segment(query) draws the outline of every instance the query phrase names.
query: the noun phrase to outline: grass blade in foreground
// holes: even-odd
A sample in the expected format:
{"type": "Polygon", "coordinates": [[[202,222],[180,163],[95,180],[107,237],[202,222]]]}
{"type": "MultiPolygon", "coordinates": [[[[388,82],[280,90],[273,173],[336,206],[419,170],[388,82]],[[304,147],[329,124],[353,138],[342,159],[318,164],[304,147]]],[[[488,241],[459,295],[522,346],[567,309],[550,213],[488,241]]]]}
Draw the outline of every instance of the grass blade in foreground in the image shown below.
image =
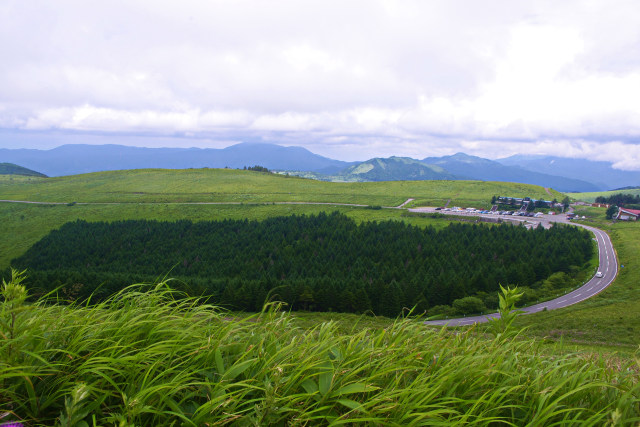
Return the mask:
{"type": "Polygon", "coordinates": [[[307,331],[294,326],[291,315],[272,309],[244,320],[229,320],[218,308],[176,294],[164,285],[148,291],[133,287],[100,304],[89,307],[48,304],[43,301],[30,305],[14,300],[11,292],[3,292],[0,344],[0,415],[3,421],[19,421],[29,424],[92,423],[130,425],[202,425],[206,423],[225,425],[337,425],[359,423],[378,425],[440,425],[463,424],[602,425],[614,421],[620,425],[635,425],[640,419],[640,393],[637,363],[613,369],[603,359],[587,360],[581,355],[565,355],[523,339],[487,339],[471,330],[460,334],[431,330],[412,320],[398,320],[386,329],[366,329],[344,334],[330,321],[307,331]]]}

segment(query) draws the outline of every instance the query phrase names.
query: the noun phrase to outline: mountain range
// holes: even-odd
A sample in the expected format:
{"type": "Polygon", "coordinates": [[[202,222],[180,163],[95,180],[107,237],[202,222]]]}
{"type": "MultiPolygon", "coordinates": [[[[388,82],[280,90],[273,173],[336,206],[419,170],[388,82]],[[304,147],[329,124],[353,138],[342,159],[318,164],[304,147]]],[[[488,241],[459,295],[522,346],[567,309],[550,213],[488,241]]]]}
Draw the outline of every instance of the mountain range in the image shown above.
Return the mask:
{"type": "Polygon", "coordinates": [[[353,164],[317,155],[302,147],[287,147],[271,144],[249,143],[241,143],[222,149],[180,148],[151,148],[124,146],[111,144],[99,145],[74,144],[61,146],[50,150],[24,149],[0,149],[0,160],[15,163],[31,169],[37,170],[49,176],[60,176],[100,171],[148,168],[157,168],[176,169],[209,167],[214,168],[241,168],[245,166],[261,165],[276,170],[286,170],[295,169],[298,165],[306,170],[324,174],[335,173],[353,164]]]}
{"type": "Polygon", "coordinates": [[[50,176],[59,176],[109,170],[148,168],[167,168],[176,169],[209,167],[214,168],[240,168],[257,165],[302,176],[331,181],[443,180],[468,179],[476,180],[518,182],[549,187],[565,192],[585,192],[640,185],[640,171],[622,171],[613,168],[610,162],[542,156],[514,156],[502,159],[492,160],[460,153],[448,156],[426,158],[419,160],[406,157],[375,158],[362,162],[346,162],[317,155],[302,147],[286,147],[273,144],[251,143],[241,143],[222,149],[181,148],[147,148],[116,145],[65,145],[49,150],[25,149],[0,149],[0,161],[15,163],[50,176]]]}
{"type": "Polygon", "coordinates": [[[489,181],[503,181],[533,184],[556,189],[560,191],[584,192],[593,191],[599,191],[602,187],[570,175],[562,175],[562,171],[555,171],[556,173],[543,172],[536,169],[526,169],[516,164],[511,165],[461,153],[455,155],[439,157],[428,157],[421,161],[425,163],[438,165],[461,178],[489,181]]]}
{"type": "Polygon", "coordinates": [[[640,171],[626,171],[613,168],[610,162],[595,160],[589,160],[548,156],[529,156],[517,155],[506,158],[497,160],[502,164],[512,166],[517,166],[525,170],[541,172],[546,174],[568,176],[593,183],[600,190],[607,190],[614,189],[626,186],[640,186],[640,171]]]}

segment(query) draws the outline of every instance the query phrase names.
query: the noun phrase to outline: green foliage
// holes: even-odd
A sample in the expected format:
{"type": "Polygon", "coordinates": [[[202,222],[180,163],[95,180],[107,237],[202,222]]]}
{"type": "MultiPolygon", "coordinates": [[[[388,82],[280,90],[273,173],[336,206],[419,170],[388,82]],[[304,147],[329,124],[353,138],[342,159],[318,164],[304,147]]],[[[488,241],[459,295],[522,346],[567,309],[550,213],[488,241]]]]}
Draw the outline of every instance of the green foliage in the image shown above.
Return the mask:
{"type": "MultiPolygon", "coordinates": [[[[422,307],[444,304],[482,292],[496,291],[500,280],[532,284],[554,271],[564,270],[566,265],[581,265],[590,258],[593,248],[590,236],[586,231],[572,227],[528,230],[523,227],[452,224],[440,230],[410,226],[396,221],[356,223],[343,214],[320,214],[316,216],[292,216],[267,219],[262,222],[239,220],[189,222],[121,221],[109,223],[89,223],[82,221],[67,224],[40,241],[14,262],[14,266],[30,269],[32,287],[48,291],[61,286],[60,292],[68,299],[105,298],[133,281],[152,282],[160,275],[170,271],[172,276],[185,282],[191,294],[212,296],[216,302],[238,309],[259,311],[268,296],[287,303],[293,310],[369,312],[395,317],[406,307],[412,307],[420,301],[422,307]],[[538,265],[544,265],[547,270],[535,270],[538,265]]],[[[457,308],[462,314],[473,308],[466,301],[457,308]]],[[[483,311],[483,307],[476,304],[474,310],[483,311]]]]}
{"type": "Polygon", "coordinates": [[[261,172],[269,173],[271,171],[267,168],[262,166],[256,165],[257,166],[247,167],[245,165],[244,170],[245,170],[261,172]]]}
{"type": "Polygon", "coordinates": [[[453,301],[452,306],[455,311],[458,315],[478,314],[487,310],[483,300],[477,297],[465,297],[460,299],[453,301]]]}
{"type": "Polygon", "coordinates": [[[619,206],[626,206],[630,204],[640,204],[640,195],[638,194],[635,195],[631,194],[620,193],[616,193],[608,196],[599,196],[595,198],[595,203],[607,204],[611,204],[619,206]]]}
{"type": "Polygon", "coordinates": [[[490,330],[498,337],[514,332],[511,328],[518,315],[522,313],[522,311],[516,309],[516,304],[523,295],[523,293],[518,293],[518,288],[517,286],[513,288],[509,287],[505,288],[500,285],[499,303],[498,316],[489,319],[490,330]]]}
{"type": "Polygon", "coordinates": [[[613,205],[606,209],[606,214],[605,214],[607,219],[612,219],[614,215],[616,215],[618,211],[618,207],[614,205],[613,205]]]}
{"type": "Polygon", "coordinates": [[[574,199],[592,203],[599,197],[608,198],[616,194],[621,194],[630,195],[634,197],[637,195],[640,195],[640,187],[630,187],[632,188],[608,191],[598,192],[567,193],[569,196],[574,199]]]}
{"type": "Polygon", "coordinates": [[[24,283],[26,271],[19,271],[11,268],[11,278],[8,283],[3,279],[3,285],[0,294],[2,298],[2,304],[0,308],[0,336],[7,337],[13,339],[16,335],[20,325],[17,323],[19,314],[30,307],[23,305],[27,297],[27,291],[24,283]]]}
{"type": "Polygon", "coordinates": [[[396,320],[381,328],[363,328],[340,332],[335,322],[317,322],[309,329],[300,329],[291,314],[278,312],[276,305],[248,318],[234,318],[217,308],[180,295],[161,284],[148,291],[136,286],[97,306],[71,306],[43,300],[34,302],[31,314],[21,314],[23,325],[19,337],[0,339],[0,405],[5,421],[19,421],[27,425],[218,425],[512,425],[604,425],[612,421],[633,426],[640,420],[640,387],[637,382],[635,362],[614,366],[605,358],[560,353],[529,340],[488,339],[470,332],[453,334],[445,329],[437,331],[410,320],[396,320]],[[9,357],[7,351],[19,341],[23,350],[18,358],[9,357]]]}

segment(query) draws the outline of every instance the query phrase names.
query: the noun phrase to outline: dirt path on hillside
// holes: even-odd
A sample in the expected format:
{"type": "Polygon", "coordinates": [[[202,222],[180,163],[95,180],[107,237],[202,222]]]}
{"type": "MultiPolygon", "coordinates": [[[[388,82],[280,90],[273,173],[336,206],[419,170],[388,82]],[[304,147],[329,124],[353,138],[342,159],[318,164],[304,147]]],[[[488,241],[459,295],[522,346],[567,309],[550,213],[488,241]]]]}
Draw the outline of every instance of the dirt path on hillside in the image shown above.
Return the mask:
{"type": "Polygon", "coordinates": [[[408,199],[404,202],[395,208],[402,208],[406,205],[412,201],[416,200],[414,198],[410,198],[408,199]]]}

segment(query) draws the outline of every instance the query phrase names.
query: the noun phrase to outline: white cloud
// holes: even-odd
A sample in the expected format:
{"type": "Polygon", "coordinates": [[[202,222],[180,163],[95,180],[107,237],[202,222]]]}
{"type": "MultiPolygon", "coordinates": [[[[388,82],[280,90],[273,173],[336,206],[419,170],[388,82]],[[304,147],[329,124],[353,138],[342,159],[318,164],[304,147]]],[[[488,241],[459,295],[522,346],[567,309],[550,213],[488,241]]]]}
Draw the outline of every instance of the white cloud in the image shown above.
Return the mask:
{"type": "Polygon", "coordinates": [[[312,147],[318,152],[339,157],[397,154],[421,157],[467,150],[493,158],[514,150],[576,156],[592,156],[599,149],[620,167],[640,167],[640,156],[633,142],[640,140],[640,18],[636,1],[550,1],[516,2],[505,0],[374,1],[362,0],[347,2],[332,0],[259,2],[254,0],[224,1],[115,1],[99,3],[71,0],[37,4],[12,0],[0,3],[0,94],[0,128],[146,133],[158,135],[180,132],[196,135],[204,146],[220,140],[235,141],[247,137],[312,147]]]}

